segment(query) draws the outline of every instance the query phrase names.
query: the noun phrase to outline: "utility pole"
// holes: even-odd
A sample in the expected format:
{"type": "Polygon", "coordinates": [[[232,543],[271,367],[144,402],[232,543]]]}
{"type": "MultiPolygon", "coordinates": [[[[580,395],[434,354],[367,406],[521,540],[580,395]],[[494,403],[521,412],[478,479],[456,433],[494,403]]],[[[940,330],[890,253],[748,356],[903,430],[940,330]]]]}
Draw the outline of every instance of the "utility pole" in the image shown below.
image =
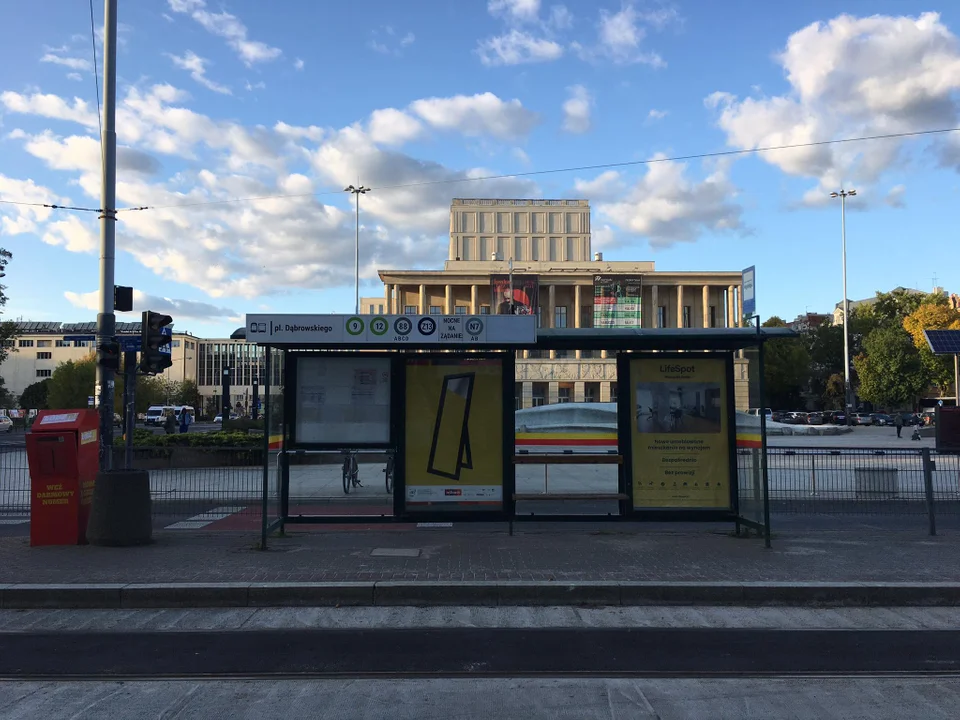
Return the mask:
{"type": "MultiPolygon", "coordinates": [[[[116,104],[116,51],[117,29],[117,0],[105,0],[103,78],[104,97],[103,116],[103,128],[101,141],[102,157],[101,226],[101,237],[99,271],[99,285],[100,301],[97,322],[97,346],[113,340],[115,333],[114,295],[115,279],[115,245],[116,133],[115,126],[116,104]]],[[[98,363],[96,370],[100,433],[100,470],[104,472],[112,469],[115,371],[98,363]]]]}
{"type": "Polygon", "coordinates": [[[359,314],[359,212],[359,196],[368,192],[370,188],[360,185],[358,180],[357,186],[350,185],[343,190],[349,192],[355,195],[356,207],[356,231],[355,254],[355,314],[359,314]]]}
{"type": "Polygon", "coordinates": [[[847,260],[845,230],[845,198],[858,195],[856,190],[845,191],[841,188],[840,192],[834,192],[830,194],[831,198],[841,198],[841,226],[842,248],[843,298],[844,340],[844,370],[845,392],[845,417],[847,426],[853,425],[853,418],[854,408],[850,374],[849,341],[850,329],[849,304],[847,288],[847,260]]]}

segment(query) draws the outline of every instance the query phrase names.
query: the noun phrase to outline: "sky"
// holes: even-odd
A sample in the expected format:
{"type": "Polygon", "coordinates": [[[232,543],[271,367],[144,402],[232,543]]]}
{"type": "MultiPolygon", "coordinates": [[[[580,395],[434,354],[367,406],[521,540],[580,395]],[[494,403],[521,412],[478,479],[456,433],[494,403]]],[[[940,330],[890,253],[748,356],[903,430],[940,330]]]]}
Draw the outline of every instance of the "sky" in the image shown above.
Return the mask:
{"type": "MultiPolygon", "coordinates": [[[[758,312],[763,317],[830,311],[842,296],[840,206],[828,194],[843,187],[859,192],[847,202],[848,285],[852,300],[899,286],[960,291],[960,252],[956,237],[960,132],[720,155],[726,152],[960,127],[960,5],[860,0],[843,8],[836,2],[789,3],[598,0],[366,0],[363,4],[306,0],[119,0],[117,202],[118,212],[116,283],[135,287],[135,312],[150,309],[173,314],[176,328],[205,337],[226,337],[249,312],[350,312],[353,308],[355,214],[345,186],[359,182],[373,189],[360,200],[361,295],[381,295],[377,269],[441,268],[446,255],[450,200],[455,197],[587,198],[592,204],[593,246],[611,260],[654,261],[661,271],[736,271],[755,264],[758,312]]],[[[47,0],[41,5],[1,0],[0,18],[0,245],[15,254],[6,276],[6,317],[38,321],[84,321],[96,319],[99,245],[98,213],[47,209],[17,202],[100,207],[99,123],[89,5],[77,0],[47,0]]],[[[102,73],[103,3],[94,2],[98,70],[102,73]]]]}

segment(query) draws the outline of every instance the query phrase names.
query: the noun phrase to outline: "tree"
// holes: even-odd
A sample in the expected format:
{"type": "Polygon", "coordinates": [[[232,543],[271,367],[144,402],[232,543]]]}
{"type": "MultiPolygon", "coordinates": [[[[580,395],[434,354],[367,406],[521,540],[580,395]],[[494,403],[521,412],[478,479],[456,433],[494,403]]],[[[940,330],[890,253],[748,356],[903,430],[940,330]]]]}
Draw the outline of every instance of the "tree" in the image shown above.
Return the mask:
{"type": "MultiPolygon", "coordinates": [[[[843,327],[826,322],[804,332],[802,337],[809,359],[809,390],[812,395],[819,398],[825,408],[834,409],[832,405],[833,397],[827,393],[832,376],[839,375],[843,382],[843,327]]],[[[843,396],[841,392],[841,408],[843,396]]]]}
{"type": "Polygon", "coordinates": [[[59,364],[49,379],[47,402],[49,409],[65,409],[86,408],[88,399],[94,393],[95,379],[95,357],[92,353],[88,358],[76,361],[69,361],[59,364]]]}
{"type": "Polygon", "coordinates": [[[845,402],[845,381],[842,373],[834,373],[827,379],[822,396],[821,395],[824,409],[833,410],[840,410],[844,408],[845,402]]]}
{"type": "Polygon", "coordinates": [[[0,377],[0,408],[12,408],[16,406],[16,399],[13,394],[5,386],[4,378],[0,377]]]}
{"type": "MultiPolygon", "coordinates": [[[[17,327],[16,323],[10,321],[0,322],[0,366],[4,361],[13,347],[13,341],[17,334],[17,327]]],[[[0,278],[5,277],[5,269],[12,258],[12,254],[0,246],[0,278]]],[[[0,311],[4,307],[7,301],[7,297],[4,292],[7,286],[0,284],[0,311]]]]}
{"type": "Polygon", "coordinates": [[[33,383],[25,388],[20,397],[19,406],[25,409],[48,409],[48,396],[50,379],[48,378],[43,380],[33,383]]]}
{"type": "Polygon", "coordinates": [[[960,312],[944,303],[924,303],[903,319],[903,327],[910,335],[932,383],[936,385],[941,395],[946,394],[952,387],[954,380],[952,360],[945,356],[934,355],[930,348],[923,331],[930,329],[960,329],[960,312]]]}
{"type": "Polygon", "coordinates": [[[864,352],[853,359],[859,378],[859,396],[879,407],[896,408],[915,405],[917,399],[929,385],[929,377],[909,334],[901,327],[880,327],[871,332],[864,342],[864,352]]]}
{"type": "MultiPolygon", "coordinates": [[[[800,338],[785,338],[766,341],[764,352],[764,374],[767,403],[772,407],[786,409],[802,406],[802,394],[808,384],[809,378],[810,357],[804,344],[800,338]]],[[[763,323],[763,327],[785,327],[786,323],[781,318],[774,316],[763,323]]]]}

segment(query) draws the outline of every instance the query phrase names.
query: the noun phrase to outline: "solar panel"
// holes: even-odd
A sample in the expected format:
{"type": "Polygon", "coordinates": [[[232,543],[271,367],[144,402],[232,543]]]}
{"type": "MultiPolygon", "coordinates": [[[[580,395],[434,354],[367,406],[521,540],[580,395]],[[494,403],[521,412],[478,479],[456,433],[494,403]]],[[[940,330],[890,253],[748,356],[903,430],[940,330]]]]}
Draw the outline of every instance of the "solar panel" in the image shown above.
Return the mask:
{"type": "Polygon", "coordinates": [[[939,355],[947,355],[960,354],[960,330],[923,330],[932,353],[939,355]]]}

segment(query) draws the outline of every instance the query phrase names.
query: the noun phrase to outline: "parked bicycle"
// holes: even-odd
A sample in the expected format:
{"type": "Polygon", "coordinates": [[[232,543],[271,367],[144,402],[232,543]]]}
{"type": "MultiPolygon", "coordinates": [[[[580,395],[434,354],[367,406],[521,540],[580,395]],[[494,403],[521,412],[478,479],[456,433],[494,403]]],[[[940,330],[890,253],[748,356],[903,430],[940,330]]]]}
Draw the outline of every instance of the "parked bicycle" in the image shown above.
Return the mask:
{"type": "Polygon", "coordinates": [[[392,454],[388,454],[385,467],[383,471],[385,475],[386,492],[389,494],[393,494],[394,480],[394,458],[392,454]]]}
{"type": "Polygon", "coordinates": [[[356,488],[363,487],[359,480],[359,470],[356,453],[348,451],[343,451],[345,456],[342,471],[342,480],[344,493],[349,494],[352,488],[356,488]]]}

